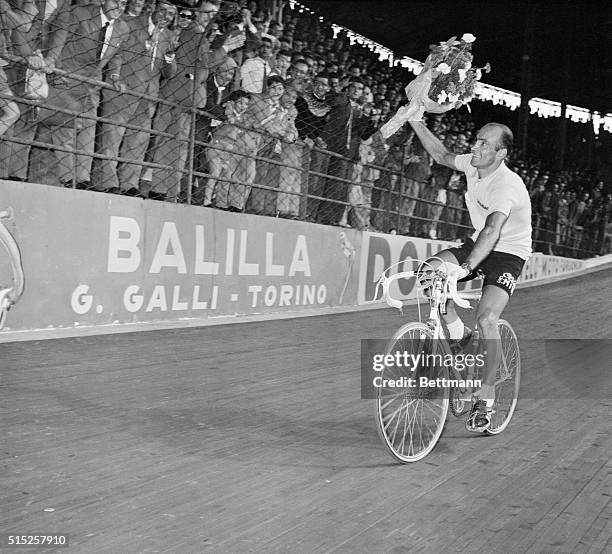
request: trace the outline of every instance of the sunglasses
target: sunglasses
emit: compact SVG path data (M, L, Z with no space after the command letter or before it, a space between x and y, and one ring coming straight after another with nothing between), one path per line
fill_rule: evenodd
M189 11L184 11L179 13L179 17L183 18L192 19L194 18L193 12Z

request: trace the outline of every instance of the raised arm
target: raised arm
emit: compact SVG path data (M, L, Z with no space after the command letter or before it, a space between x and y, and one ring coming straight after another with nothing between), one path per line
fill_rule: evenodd
M2 26L3 30L17 30L26 33L30 30L34 17L39 13L35 3L31 0L27 0L20 3L22 4L20 8L13 8L7 0L0 0L0 17L2 21Z
M439 164L444 165L452 169L456 169L455 160L456 155L448 151L447 149L438 138L433 135L423 122L417 121L411 121L409 122L428 154Z

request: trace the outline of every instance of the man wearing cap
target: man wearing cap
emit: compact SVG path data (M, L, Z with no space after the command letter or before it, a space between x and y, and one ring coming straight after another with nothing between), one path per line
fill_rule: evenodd
M153 151L153 159L155 163L172 166L172 169L159 168L153 169L150 198L176 200L180 191L180 182L189 150L189 140L192 118L191 108L203 108L206 104L206 81L210 72L227 58L227 53L244 45L244 33L230 33L219 48L212 50L205 34L206 28L216 15L219 9L219 2L215 0L202 0L194 9L195 17L190 26L182 31L176 51L177 74L163 82L160 90L161 98L175 105L160 104L153 128L170 136L157 135Z
M115 191L134 196L139 194L139 182L142 163L148 143L151 122L155 109L155 101L140 96L158 97L160 77L170 78L177 72L177 66L171 52L172 44L168 27L175 19L177 10L170 0L158 0L155 10L150 16L144 14L136 17L122 16L130 28L129 38L123 50L120 77L128 91L122 93L111 89L104 89L102 95L102 114L104 118L110 119L115 123L104 123L101 128L100 153L113 159L118 156L135 163L120 162L112 159L95 159L93 169L93 183L98 188L119 188ZM126 129L125 125L135 126L140 129Z

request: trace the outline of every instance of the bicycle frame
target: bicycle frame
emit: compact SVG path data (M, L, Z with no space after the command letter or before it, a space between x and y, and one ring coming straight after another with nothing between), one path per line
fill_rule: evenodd
M417 303L419 316L419 322L423 323L431 330L434 339L443 350L442 354L452 354L449 343L449 339L442 324L441 315L446 313L446 306L448 301L453 300L458 306L468 309L474 309L469 300L480 300L480 294L457 292L457 280L448 276L444 270L446 263L442 259L434 257L428 260L438 260L441 264L437 270L427 261L413 261L419 264L416 271L399 272L389 276L387 275L390 270L405 262L403 261L393 265L384 270L377 284L374 298L378 297L379 286L383 292L383 299L391 306L403 311L403 302L392 297L389 290L392 282L399 279L416 277L427 280L427 284L423 286L423 280L418 280L417 298L422 291L429 303L429 314L427 319L423 322L420 303ZM452 366L451 369L454 376L460 379L462 375ZM470 368L468 372L468 378L474 369ZM429 289L429 294L424 294L425 289Z
M441 354L440 365L424 364L424 372L437 379L427 380L417 388L412 384L398 386L393 384L397 374L390 368L390 385L384 385L378 390L375 411L378 433L391 456L404 463L419 461L430 453L442 435L449 409L456 418L467 414L482 384L481 373L485 368L480 358L468 352L459 366L459 355L466 351L462 348L454 353L442 319L450 299L462 308L473 308L468 300L479 299L472 292L458 293L457 285L458 268L453 264L446 264L438 258L440 265L434 269L431 263L414 261L419 264L417 271L401 271L389 276L391 270L405 261L385 269L376 286L375 299L379 299L379 289L382 289L382 297L389 305L402 311L404 303L390 294L390 286L394 280L405 278L418 278L417 300L421 290L429 303L429 314L422 314L419 302L419 321L403 324L389 341L386 352L392 352L394 348L411 349L413 340L433 340L429 351L435 355ZM520 355L515 333L505 320L499 320L502 354L501 371L497 371L495 385L495 409L489 427L483 431L489 434L499 434L505 429L513 415L517 400L520 381ZM468 418L465 424L469 431L477 430ZM438 385L439 377L450 378L447 384ZM509 360L504 353L504 348L509 352ZM469 363L467 356L471 354L473 358Z

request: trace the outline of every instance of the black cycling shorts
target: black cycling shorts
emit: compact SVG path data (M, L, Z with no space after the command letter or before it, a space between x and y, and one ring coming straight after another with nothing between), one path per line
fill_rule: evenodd
M483 287L490 285L496 286L503 289L511 296L515 289L516 283L525 263L525 260L515 255L496 251L492 251L474 270L471 274L460 280L462 282L471 280L481 275L485 276ZM457 259L459 265L465 263L474 246L474 242L470 239L467 239L461 246L449 248L445 251L451 252Z

